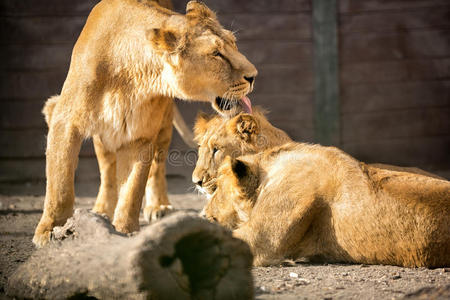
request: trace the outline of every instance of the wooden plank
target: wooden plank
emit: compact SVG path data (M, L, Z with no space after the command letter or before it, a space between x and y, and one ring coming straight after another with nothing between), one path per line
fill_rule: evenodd
M258 75L255 84L255 90L253 91L253 95L258 96L269 94L273 96L280 94L313 93L314 89L314 81L313 68L311 62L303 63L288 65L269 65L258 67Z
M450 58L445 58L441 59L425 59L390 61L385 62L381 61L377 62L361 62L349 64L343 64L341 67L341 81L344 85L364 83L383 82L403 82L448 79L450 76Z
M443 137L415 137L380 140L373 140L369 138L362 142L343 144L342 149L356 158L369 163L375 162L391 164L402 166L415 166L427 170L450 170L450 156L448 155L450 147L450 136Z
M352 85L343 86L341 97L341 111L344 113L351 113L370 112L416 108L439 107L450 107L450 80L444 80L442 81L418 82L386 83L376 83Z
M272 13L256 14L252 13L248 14L239 13L219 15L219 20L224 27L235 32L235 33L240 45L240 41L249 40L289 40L293 41L306 40L311 40L312 36L311 17L311 13L297 13L293 14L279 13Z
M8 130L4 129L0 131L0 158L45 158L46 141L47 129L38 129L16 130ZM83 145L80 152L80 156L85 157L91 157L95 155L91 140L87 140Z
M450 135L450 107L443 107L439 108L430 108L404 109L396 111L373 112L367 113L357 113L345 114L341 116L342 136L343 143L362 142L367 141L369 136L371 141L396 138L414 137L445 136Z
M28 45L24 44L20 45L6 45L0 48L0 57L6 58L0 67L1 70L5 70L18 71L22 70L27 71L43 71L51 69L59 69L68 70L70 62L73 45L71 42L67 44L49 45Z
M18 183L32 181L45 181L45 159L0 159L0 168L3 172L0 172L0 182L5 183ZM76 171L75 182L98 180L99 176L98 165L95 157L88 158L82 157L79 160L78 166Z
M398 0L363 0L365 1L357 0L339 0L339 13L353 13L373 11L400 10L402 11L406 9L416 9L448 5L448 0L416 0L412 1Z
M0 3L0 15L3 16L75 16L82 16L87 15L98 1L99 0L79 0L75 1L71 0L40 0L38 4L33 0L2 0Z
M450 20L449 16L450 12L450 5L443 7L433 7L410 11L400 11L388 12L384 11L376 12L353 14L342 14L339 18L339 32L342 34L354 33L391 32L397 32L399 33L418 29L435 28L435 29L440 28L442 29L450 27Z
M65 79L68 70L62 67L61 69L46 71L30 71L26 72L20 71L14 72L0 73L0 99L9 100L25 98L46 100L51 95L59 94ZM254 93L263 94L269 93L270 94L292 94L306 92L312 92L314 88L312 67L311 62L305 62L294 65L269 65L258 67L259 74L256 80Z
M315 70L315 114L315 141L325 145L339 145L340 141L339 100L339 83L337 27L337 5L335 0L313 0L313 26L314 46L315 58L314 56Z
M74 44L80 33L85 23L87 17L0 17L0 34L1 38L0 42L2 45L7 44L48 44L70 43Z
M25 72L21 71L15 72L4 72L0 73L0 99L9 100L20 98L41 99L40 102L42 102L49 97L56 94L59 94L66 77L68 69L55 70L34 72Z
M312 43L307 42L279 41L275 40L270 42L270 47L267 46L267 41L261 40L255 40L253 41L239 41L238 44L239 50L254 64L259 68L265 65L278 64L290 65L293 63L303 63L312 61L313 56L312 51Z
M41 112L44 104L43 102L31 102L9 101L0 102L0 129L46 129L46 124L44 118Z
M278 13L282 12L285 13L300 12L311 11L311 0L281 0L273 1L249 0L245 1L237 0L229 0L225 1L219 0L209 0L204 2L213 10L216 11L219 15L225 13L240 13L244 12L259 13ZM187 1L173 0L174 10L184 14Z
M450 56L450 30L433 29L413 31L386 33L368 33L344 34L340 36L340 58L343 64L350 62L390 60L405 59L428 58L441 58ZM423 45L434 45L429 47Z

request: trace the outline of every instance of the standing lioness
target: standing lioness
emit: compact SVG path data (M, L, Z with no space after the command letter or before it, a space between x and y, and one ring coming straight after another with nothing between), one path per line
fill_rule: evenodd
M104 169L113 174L117 168L118 202L114 214L113 224L120 232L131 232L139 229L138 217L150 167L158 143L165 143L164 138L172 117L172 97L189 100L209 101L219 112L224 113L239 102L250 112L250 102L246 96L251 90L257 70L236 48L234 35L220 26L214 14L204 4L194 1L188 2L186 15L181 15L161 7L152 1L140 0L103 0L93 9L73 50L70 68L59 98L54 104L49 122L46 171L47 185L44 211L32 241L39 247L48 242L53 227L62 224L72 215L74 196L74 175L82 139L94 136L97 155L108 164L108 156L115 155L117 159Z
M228 156L218 171L217 188L204 210L207 218L234 230L233 234L248 243L254 255L256 265L266 265L288 258L306 257L311 259L332 262L347 262L371 264L387 264L411 267L442 267L450 265L450 182L416 174L375 168L361 163L337 148L295 143L289 143L256 154L243 156L235 160Z

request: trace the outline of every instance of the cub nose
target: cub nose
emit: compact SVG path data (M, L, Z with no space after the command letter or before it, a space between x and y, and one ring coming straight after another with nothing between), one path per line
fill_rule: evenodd
M255 76L251 76L251 77L244 76L244 79L250 83L251 84L254 82Z
M201 187L202 187L202 182L203 184L202 180L198 180L200 181L195 182L195 184Z

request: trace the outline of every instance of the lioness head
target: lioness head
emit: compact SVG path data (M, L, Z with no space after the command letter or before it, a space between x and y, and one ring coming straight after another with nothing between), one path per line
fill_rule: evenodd
M223 28L219 23L214 13L203 3L191 0L187 5L185 17L174 13L168 18L161 28L155 28L147 31L147 37L152 44L152 48L161 53L164 60L162 74L163 80L169 84L174 96L183 99L205 101L210 102L219 113L226 115L236 114L239 103L244 111L251 112L251 103L246 95L252 91L257 70L237 49L235 37L232 32Z
M195 138L199 146L197 163L192 176L192 180L200 191L208 195L212 194L216 187L215 183L217 175L217 171L226 156L237 157L246 154L256 153L269 148L291 141L288 135L280 129L276 128L269 123L262 110L257 108L253 114L242 113L230 119L223 118L219 116L207 116L202 114L198 117L194 128Z
M250 162L256 157L241 157L237 159L227 156L224 161L218 172L217 182L218 182L217 188L202 213L205 217L211 221L217 222L223 226L232 230L237 228L239 224L247 221L251 211L256 201L257 195L257 189L259 185L259 171L256 163Z

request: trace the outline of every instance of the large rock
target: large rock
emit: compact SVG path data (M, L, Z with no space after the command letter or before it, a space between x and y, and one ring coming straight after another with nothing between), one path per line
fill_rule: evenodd
M58 299L76 297L93 297L103 299L245 299L253 298L253 283L251 273L252 256L248 247L244 242L232 237L230 232L191 213L177 212L145 228L135 236L129 237L116 231L107 218L85 210L76 210L73 217L62 227L55 229L53 233L54 241L47 247L36 251L29 260L19 267L8 282L7 294L19 298L35 298Z

